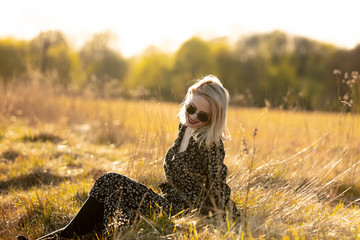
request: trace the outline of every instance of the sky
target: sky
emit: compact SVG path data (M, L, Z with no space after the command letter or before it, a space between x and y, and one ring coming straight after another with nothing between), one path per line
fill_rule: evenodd
M125 57L139 54L151 45L163 48L168 51L175 51L183 42L196 35L208 39L227 36L231 40L236 40L243 36L277 30L285 32L291 35L297 35L351 49L360 43L360 0L216 0L103 0L99 1L91 0L0 0L0 38L11 37L19 39L31 39L42 31L55 30L61 30L68 38L70 42L79 47L95 33L110 31L117 35L117 40L113 43Z

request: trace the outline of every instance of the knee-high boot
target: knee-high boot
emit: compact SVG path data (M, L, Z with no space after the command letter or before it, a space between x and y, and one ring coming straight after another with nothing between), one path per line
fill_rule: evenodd
M103 223L104 212L104 208L103 204L92 197L89 197L85 202L77 214L66 227L57 230L51 233L41 237L37 239L40 240L60 239L65 238L72 238L75 236L81 236L93 230L98 226ZM18 235L17 240L26 240L27 238Z

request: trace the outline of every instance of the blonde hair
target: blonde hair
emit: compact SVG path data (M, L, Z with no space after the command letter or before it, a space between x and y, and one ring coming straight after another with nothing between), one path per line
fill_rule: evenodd
M199 80L194 84L190 86L184 99L181 105L182 106L178 114L181 123L186 124L186 105L189 104L194 95L202 96L210 103L211 111L210 122L202 127L197 131L195 136L195 140L199 142L199 145L205 143L206 147L209 149L212 143L218 144L221 140L230 140L230 135L226 127L227 110L229 102L229 95L228 91L224 88L220 80L216 77L212 75L208 75L203 78Z

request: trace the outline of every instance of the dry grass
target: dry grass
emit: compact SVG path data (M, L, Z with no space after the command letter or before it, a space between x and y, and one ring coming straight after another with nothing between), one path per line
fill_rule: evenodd
M113 235L118 239L347 239L360 239L360 213L358 202L360 195L359 163L360 149L360 115L344 113L297 112L262 109L230 108L227 124L232 134L232 141L226 143L226 163L229 169L229 183L232 189L232 197L243 214L242 222L236 224L215 219L209 220L190 215L182 218L169 219L164 216L158 216L140 221L128 229ZM176 138L178 121L175 117L178 109L176 104L166 103L117 100L99 100L65 96L47 88L30 85L26 87L9 87L6 92L0 89L0 239L13 239L18 233L34 238L65 225L79 209L95 179L105 172L114 171L124 174L158 190L156 185L165 179L162 168L164 154Z

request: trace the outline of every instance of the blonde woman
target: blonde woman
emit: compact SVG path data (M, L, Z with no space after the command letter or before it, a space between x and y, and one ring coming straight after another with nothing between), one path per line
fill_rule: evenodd
M166 178L166 182L160 184L161 194L156 193L144 185L118 173L108 173L97 179L89 194L89 197L73 220L65 227L39 239L67 238L84 235L99 226L103 229L111 227L119 227L129 225L138 215L147 215L153 212L158 213L162 211L166 214L173 216L182 211L195 210L204 215L213 214L223 214L227 211L235 218L241 217L230 197L231 190L226 183L227 168L224 164L225 150L224 152L223 140L230 138L225 126L229 97L228 92L215 76L210 75L199 80L189 88L178 115L180 119L178 136L173 145L167 152L163 166ZM27 238L19 235L18 240Z

